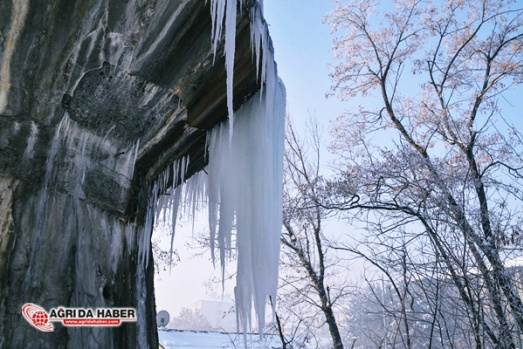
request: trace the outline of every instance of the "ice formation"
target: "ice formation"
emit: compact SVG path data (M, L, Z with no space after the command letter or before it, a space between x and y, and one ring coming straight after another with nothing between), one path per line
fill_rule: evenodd
M243 4L240 0L211 0L211 12L213 23L212 41L215 53L225 24L225 53L226 57L228 121L217 126L207 134L208 162L206 169L186 180L185 175L190 158L179 159L162 174L152 188L140 252L142 262L146 263L149 256L149 244L154 215L172 211L172 225L174 229L179 208L184 207L190 215L205 202L208 210L211 250L214 259L215 244L218 244L220 265L223 272L227 258L227 252L233 248L231 235L234 227L236 234L237 262L237 285L235 291L238 319L244 331L251 328L252 303L257 315L258 328L262 331L265 320L265 307L269 299L276 300L280 238L282 219L282 190L285 106L285 88L277 76L276 68L270 47L267 27L262 15L260 3L251 10L251 40L258 77L261 81L261 90L233 113L232 90L237 8L242 8ZM167 188L169 178L173 178L171 187Z
M236 28L236 11L243 8L243 0L211 0L212 33L211 37L214 55L216 55L218 45L222 35L224 18L225 20L225 35L224 50L226 61L227 83L227 107L229 119L229 134L231 138L233 134L234 117L233 104L233 91L235 44ZM268 85L272 85L267 79L271 79L273 72L268 70L274 70L274 58L269 46L269 37L266 23L263 19L263 0L257 0L257 6L251 6L251 24L250 28L252 49L255 56L255 60L258 77ZM261 66L262 71L260 76L258 70ZM260 59L264 60L260 65ZM278 75L274 73L274 78Z
M13 4L11 17L12 19L7 36L7 41L4 52L3 51L2 63L0 67L0 75L2 78L0 81L0 113L5 111L7 105L10 86L10 65L16 43L22 32L23 27L25 23L25 19L29 10L29 1L25 0L21 1L14 1Z
M237 0L227 0L225 12L225 47L227 78L228 127L222 124L216 127L209 134L209 158L207 182L207 192L211 246L212 252L216 229L220 253L220 261L223 272L225 260L225 252L231 248L231 232L235 221L236 228L236 244L238 256L237 281L235 292L238 316L244 330L250 327L251 304L254 303L259 329L263 329L265 316L265 305L268 299L276 300L279 253L279 239L282 221L282 195L285 95L283 84L278 79L273 55L270 49L268 31L262 15L263 3L251 7L251 41L256 67L260 67L260 56L262 90L241 107L234 117L232 107L232 89L235 45ZM221 32L223 10L213 12L214 34ZM225 1L213 0L211 7L223 7ZM240 10L244 3L240 0ZM214 46L218 42L214 36Z
M282 194L285 94L283 84L275 77L272 84L267 86L237 110L234 135L230 137L229 121L218 125L208 133L208 164L205 170L198 173L185 181L184 177L189 161L188 157L178 160L162 174L153 187L150 200L142 246L148 246L154 213L158 219L161 214L172 213L172 227L176 226L176 218L181 207L191 216L205 204L208 210L211 250L214 261L215 242L218 246L220 266L223 273L228 253L233 247L231 235L234 227L236 231L237 269L237 285L235 291L237 310L242 328L249 330L251 309L254 302L259 328L263 328L265 316L265 305L268 299L276 300L277 279L279 256L279 246L282 217ZM141 254L142 262L146 263L149 251L143 250ZM175 178L168 189L167 182L169 178Z
M227 107L229 119L229 127L230 135L232 138L234 121L233 100L233 79L235 46L236 26L236 22L237 0L211 0L212 33L211 36L213 45L214 57L216 53L219 41L220 43L224 17L225 19L225 53L227 77L226 81L227 89ZM241 9L242 4L240 4Z

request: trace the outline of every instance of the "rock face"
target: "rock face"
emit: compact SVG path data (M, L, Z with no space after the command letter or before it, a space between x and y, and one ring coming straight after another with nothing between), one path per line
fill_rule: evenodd
M48 1L24 0L6 1L0 3L0 348L157 348L153 278L153 262L139 263L138 248L150 187L159 174L176 159L190 154L189 175L203 168L206 131L227 116L225 63L221 47L214 57L211 42L211 19L208 1L200 0L62 0ZM138 311L138 321L115 328L99 327L64 327L55 323L54 332L46 333L32 328L20 314L24 303L34 303L46 309L62 306L90 308L111 307L135 307ZM234 101L242 102L259 89L251 53L248 10L238 12L234 79Z

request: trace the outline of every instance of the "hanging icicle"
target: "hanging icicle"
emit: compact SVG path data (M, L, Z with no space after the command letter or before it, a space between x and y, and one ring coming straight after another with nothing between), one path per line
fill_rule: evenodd
M260 99L256 95L238 110L235 125L235 132L229 147L229 125L223 124L210 131L208 176L209 200L209 209L218 210L218 214L209 215L214 219L218 218L219 222L209 222L210 226L218 226L218 238L222 271L225 266L225 250L230 248L232 226L235 221L238 259L237 284L236 292L238 313L244 329L249 329L250 309L253 300L258 319L259 328L263 328L265 305L269 297L276 300L277 278L279 255L279 237L281 229L283 159L285 96L283 85L275 80L275 85L267 87Z
M233 101L234 61L235 55L237 0L211 0L211 7L212 29L211 39L213 44L214 57L216 56L217 48L221 38L224 20L225 20L225 41L224 45L226 68L227 107L229 120L229 131L230 137L232 137L234 120ZM240 8L241 10L242 3L240 3Z
M282 191L285 111L286 107L285 89L277 74L266 23L264 21L260 2L251 8L251 42L254 62L261 85L260 91L234 113L232 107L234 59L237 7L242 8L244 2L236 0L211 0L212 36L213 48L215 55L225 21L225 47L227 82L227 106L229 117L227 122L217 125L208 133L206 143L208 164L205 172L199 172L186 181L185 177L189 160L185 158L176 161L154 184L150 197L140 255L142 262L146 262L150 253L142 247L150 240L153 212L170 209L172 214L173 234L179 208L183 206L192 217L205 201L208 212L212 258L215 262L215 244L218 243L220 267L224 274L227 254L233 248L231 235L234 226L236 230L237 266L237 285L235 291L238 320L244 331L250 330L252 303L257 314L258 328L262 331L265 320L265 307L269 298L274 301L276 297L282 217ZM172 188L166 188L169 175L173 178ZM171 239L171 255L173 248Z
M243 329L247 330L250 324L251 303L253 299L259 327L263 329L265 305L269 297L276 300L277 278L279 255L279 235L281 230L283 158L285 102L285 91L282 83L278 79L266 23L263 19L263 0L251 7L251 43L258 78L262 81L258 102L254 97L240 108L234 117L232 108L233 80L237 0L212 0L211 9L214 35L220 35L225 12L225 49L227 78L228 130L224 130L224 125L217 126L209 135L208 195L211 245L214 261L214 240L218 226L217 238L220 248L220 260L223 273L225 266L225 250L231 248L231 233L234 217L236 217L238 264L236 296L237 310ZM213 36L215 54L219 37ZM223 144L226 137L230 144ZM240 11L244 3L240 0Z

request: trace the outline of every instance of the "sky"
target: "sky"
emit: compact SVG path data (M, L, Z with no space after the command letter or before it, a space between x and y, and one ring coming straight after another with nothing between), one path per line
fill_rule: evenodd
M329 121L343 112L344 106L340 101L332 97L327 99L325 95L329 90L330 85L328 64L334 59L331 49L333 38L329 26L323 23L324 15L335 7L330 0L307 0L307 7L302 0L264 0L264 10L275 52L275 59L278 65L278 73L286 86L288 113L298 130L303 129L309 115L315 115L327 136ZM171 314L171 318L177 315L181 308L200 300L221 298L221 284L214 284L214 292L209 287L211 278L220 279L219 267L214 271L210 257L210 252L202 249L191 249L186 246L195 244L190 222L182 222L182 226L177 227L174 243L181 260L171 270L159 273L155 279L157 311L166 310ZM199 223L195 229L195 234L205 233L206 229L205 223ZM233 283L227 282L224 293L226 297L232 293ZM167 234L159 229L153 234L165 236L163 241L168 244ZM231 273L235 266L232 262ZM199 221L206 221L203 217Z
M275 59L278 65L278 73L287 87L287 103L290 117L298 126L310 115L315 115L321 125L328 126L328 121L333 119L343 112L343 104L334 97L326 98L325 94L329 92L330 84L328 64L333 62L332 43L334 37L329 26L323 23L324 16L334 9L334 3L328 0L308 0L305 7L303 0L265 0L264 7L265 17L269 25L269 30L273 41L275 53Z

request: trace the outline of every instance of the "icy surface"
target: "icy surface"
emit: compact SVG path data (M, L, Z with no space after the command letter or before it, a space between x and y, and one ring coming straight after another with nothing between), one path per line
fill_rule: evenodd
M166 349L190 348L197 349L214 349L239 348L243 347L243 339L242 335L234 334L207 332L175 331L159 331L159 343ZM261 349L281 347L281 343L276 335L267 335L262 339L257 335L247 335L247 343L249 348L257 348Z
M282 219L282 195L285 101L285 89L277 74L267 28L259 6L252 7L251 20L251 40L255 65L262 68L258 74L263 88L233 114L232 91L236 26L236 12L244 3L237 4L237 0L211 0L212 30L212 40L215 52L221 36L223 23L225 18L225 53L226 57L228 121L217 126L207 134L208 164L206 169L186 181L185 176L189 160L184 158L178 160L159 177L150 194L145 227L141 235L140 256L142 263L146 264L149 258L149 243L155 214L157 219L162 212L172 212L172 224L174 228L179 209L183 208L190 215L205 205L208 210L211 251L214 263L215 259L215 244L218 246L220 266L223 273L227 257L227 252L236 247L237 251L237 285L235 291L238 321L244 331L251 329L251 313L253 303L257 318L258 328L263 328L265 320L265 307L268 301L276 299L280 238ZM236 230L236 246L232 246L232 230ZM167 188L170 177L173 181L171 187Z
M268 85L263 93L259 92L237 110L234 135L230 137L230 128L228 122L220 124L208 133L208 164L206 168L186 181L184 177L187 170L188 159L182 158L164 172L153 186L140 251L141 261L146 264L153 214L157 217L171 211L174 228L179 210L194 217L194 212L206 206L208 211L211 251L214 262L217 243L221 270L224 271L229 251L237 247L237 286L235 290L236 301L240 324L245 331L250 329L251 310L253 302L257 314L258 328L263 328L265 316L265 304L269 299L276 300L279 253L279 236L281 229L285 95L284 85L275 78L269 80L274 85ZM236 246L232 246L233 227L236 231ZM167 189L167 180L171 175L174 179L171 187Z
M91 177L101 173L106 177L113 176L113 182L121 188L129 188L132 177L138 142L124 146L117 146L105 137L101 137L86 130L69 116L68 112L65 112L54 133L47 156L43 185L39 197L37 207L35 211L36 219L36 227L35 236L29 257L24 282L26 286L34 276L32 266L36 264L47 228L53 221L53 216L50 216L48 207L50 198L57 192L67 189L69 195L84 203L91 214L96 215L95 209L90 207L90 198L85 194L90 184L85 182L86 174L90 173ZM122 198L122 191L116 189L112 196ZM31 135L36 134L37 128L31 128ZM34 146L29 139L28 149L32 149ZM98 224L103 224L103 218L96 219ZM72 209L75 215L81 215L76 210ZM109 156L119 153L123 156ZM63 214L64 220L68 216ZM80 223L80 218L75 219ZM62 175L67 172L67 176Z
M7 35L7 42L3 53L2 62L0 66L0 113L4 112L7 106L9 89L10 89L10 65L16 43L22 32L23 27L25 24L25 19L29 10L29 0L20 0L18 1L13 1L12 13L11 16L12 20Z
M250 325L250 308L253 299L258 318L259 327L263 328L265 303L270 296L274 301L276 295L279 252L279 236L281 228L281 191L285 104L283 87L279 85L268 88L261 99L256 95L237 111L234 135L229 143L229 126L223 124L212 130L209 136L209 161L207 182L210 217L211 237L214 233L213 228L218 226L217 239L220 250L220 261L223 269L225 261L225 251L231 247L231 229L235 223L237 235L236 239L238 263L236 297L238 311L243 328L248 329ZM271 94L271 99L266 94Z
M216 56L218 43L220 42L224 18L225 20L225 54L227 78L226 80L227 90L227 103L228 115L230 122L230 134L232 135L234 121L233 102L233 86L234 64L235 48L236 22L237 0L211 0L212 33L211 37L212 37L214 56Z

